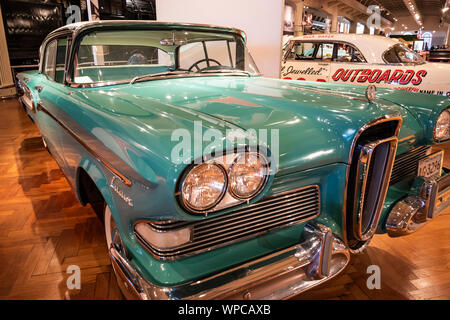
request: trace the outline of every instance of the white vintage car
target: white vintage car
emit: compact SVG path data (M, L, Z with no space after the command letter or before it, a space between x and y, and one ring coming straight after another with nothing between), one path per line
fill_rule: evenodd
M426 62L415 52L396 39L372 35L348 34L316 34L296 37L291 39L285 49L281 70L281 79L345 83L365 85L372 84L382 87L387 87L415 92L450 96L450 64Z

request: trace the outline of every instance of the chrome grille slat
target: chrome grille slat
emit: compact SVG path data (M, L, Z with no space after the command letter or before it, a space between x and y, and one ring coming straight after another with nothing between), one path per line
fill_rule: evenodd
M192 241L179 247L165 250L154 248L143 239L135 232L137 238L148 250L154 256L161 259L172 259L208 250L229 244L236 241L241 241L280 228L297 224L318 216L320 212L320 194L318 186L313 185L264 198L257 203L244 207L223 215L192 222L170 222L166 224L151 223L151 226L161 231L166 231L188 226L192 227Z
M406 177L417 173L418 168L418 164L420 160L425 158L429 155L430 147L426 146L423 146L418 148L397 156L395 162L390 181L390 186L397 183Z
M267 220L263 218L254 218L244 223L240 223L236 222L231 224L231 228L228 224L225 228L218 231L214 231L220 229L221 225L210 230L206 230L198 232L194 226L194 239L196 240L206 236L210 236L216 234L221 231L224 233L228 230L238 229L244 227L248 226L252 226L259 222ZM293 213L297 211L294 209L287 212L283 212L276 214L270 216L270 218L274 220L277 218L286 218L286 214ZM311 204L304 208L300 208L299 210L309 211L310 209L314 210L315 204ZM266 218L268 214L266 214L265 217Z
M242 209L239 209L233 212L223 216L218 217L213 221L221 221L225 220L228 221L233 218L237 216L237 217L241 217L243 213L249 213L258 211L265 208L272 207L272 203L275 202L278 207L280 204L291 203L290 200L296 196L300 196L298 200L306 198L312 196L315 191L309 191L304 194L296 193L291 196L287 197L282 197L280 201L276 201L278 199L273 199L263 200L254 205L252 205ZM211 219L206 219L197 223L198 227L204 224L211 225Z
M229 234L225 239L219 237L215 237L212 241L205 241L199 242L194 245L190 245L177 248L173 250L162 251L153 249L154 252L158 252L165 255L165 256L174 255L174 254L179 256L183 251L189 251L189 252L203 248L209 248L214 245L218 243L222 244L226 241L237 239L245 239L245 237L249 235L253 235L254 231L258 232L262 230L270 231L275 227L292 225L292 224L297 222L298 216L302 216L302 213L285 221L282 221L277 223L273 223L261 226L253 230L243 231L245 232L237 231L233 234Z
M314 203L317 199L311 199L307 201L304 200L291 203L285 203L280 206L276 206L277 210L273 211L274 207L267 207L260 211L253 210L249 215L248 211L246 214L246 218L251 219L256 219L270 215L273 217L275 214L279 212L283 213L285 208L288 206L292 207L298 204L306 206L306 205ZM200 232L203 230L213 230L220 226L224 224L231 225L241 222L242 218L241 216L235 216L230 219L218 221L210 224L200 225L196 225L195 228L196 231Z
M194 240L200 243L212 240L219 239L226 239L228 236L233 235L240 233L251 232L267 227L271 227L273 225L278 225L279 223L283 223L288 221L295 220L299 217L303 216L303 212L298 211L294 213L296 214L291 214L286 216L278 217L277 219L273 219L273 221L267 221L257 224L258 228L253 225L247 225L240 229L236 227L222 233L221 234L215 233L215 236L208 238L204 235L198 239L194 236ZM309 214L311 214L314 212L310 209ZM310 215L305 215L308 216Z

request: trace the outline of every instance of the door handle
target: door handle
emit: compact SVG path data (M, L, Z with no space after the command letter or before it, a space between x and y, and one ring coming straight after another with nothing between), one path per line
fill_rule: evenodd
M34 88L39 94L43 89L43 87L41 86L35 86Z

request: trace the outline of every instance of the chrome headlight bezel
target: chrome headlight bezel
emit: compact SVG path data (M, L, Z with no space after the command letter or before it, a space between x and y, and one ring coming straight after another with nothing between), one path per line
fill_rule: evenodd
M440 138L438 137L437 136L437 129L440 119L447 114L448 117L450 117L450 107L448 107L441 111L441 112L437 118L433 128L433 140L436 142L442 142L450 139L450 129L447 129L448 130L446 135L445 136ZM449 126L446 128L449 128L450 126L450 120L447 124Z
M268 166L268 160L263 154L255 152L244 152L246 153L241 153L236 156L229 168L228 171L229 191L233 197L237 199L244 200L250 199L254 197L263 189L267 182L269 169ZM233 169L238 163L237 162L241 157L245 157L248 155L256 155L260 159L261 167L265 172L261 181L257 187L252 192L245 196L239 195L237 191L233 189L232 185L233 181L232 175Z
M270 172L270 162L267 156L261 152L251 151L247 149L244 151L240 151L226 152L222 155L218 156L211 155L204 158L202 163L193 163L186 168L180 176L177 186L175 195L181 208L190 214L201 215L208 215L209 213L216 212L245 203L257 197L264 189L266 187L269 180ZM196 208L184 201L183 192L186 179L190 172L195 168L206 163L207 164L213 164L223 169L226 176L226 185L223 193L219 199L212 205L207 208ZM236 159L247 153L256 153L262 160L265 164L265 172L263 181L253 193L247 197L240 197L238 196L230 190L230 170Z
M180 197L183 203L183 206L194 212L202 212L207 211L216 206L223 198L228 188L228 175L224 167L220 164L213 161L212 162L204 162L196 165L192 165L189 169L183 176L183 180L180 187ZM207 206L203 207L196 207L187 201L183 196L183 192L185 185L185 183L189 175L196 169L200 167L206 165L210 165L218 169L222 172L224 179L224 185L219 195L213 203Z

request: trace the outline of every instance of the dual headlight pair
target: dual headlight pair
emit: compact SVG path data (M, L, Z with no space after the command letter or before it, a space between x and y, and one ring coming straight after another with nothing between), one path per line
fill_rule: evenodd
M187 170L182 178L179 189L179 197L181 205L188 211L194 213L206 213L219 210L236 205L254 198L264 187L267 181L269 174L269 163L266 157L260 153L249 151L229 154L218 157L212 158L200 164L194 165Z
M204 214L234 206L247 201L255 197L262 191L268 180L269 174L269 162L266 156L257 152L245 151L225 155L209 159L199 164L193 164L185 171L180 180L177 194L180 203L184 209L191 213ZM191 241L192 230L189 226L167 231L160 230L146 222L138 222L134 228L140 239L157 250L171 250Z
M434 140L438 142L439 142L450 139L450 108L448 108L443 111L442 111L437 120L434 129Z

